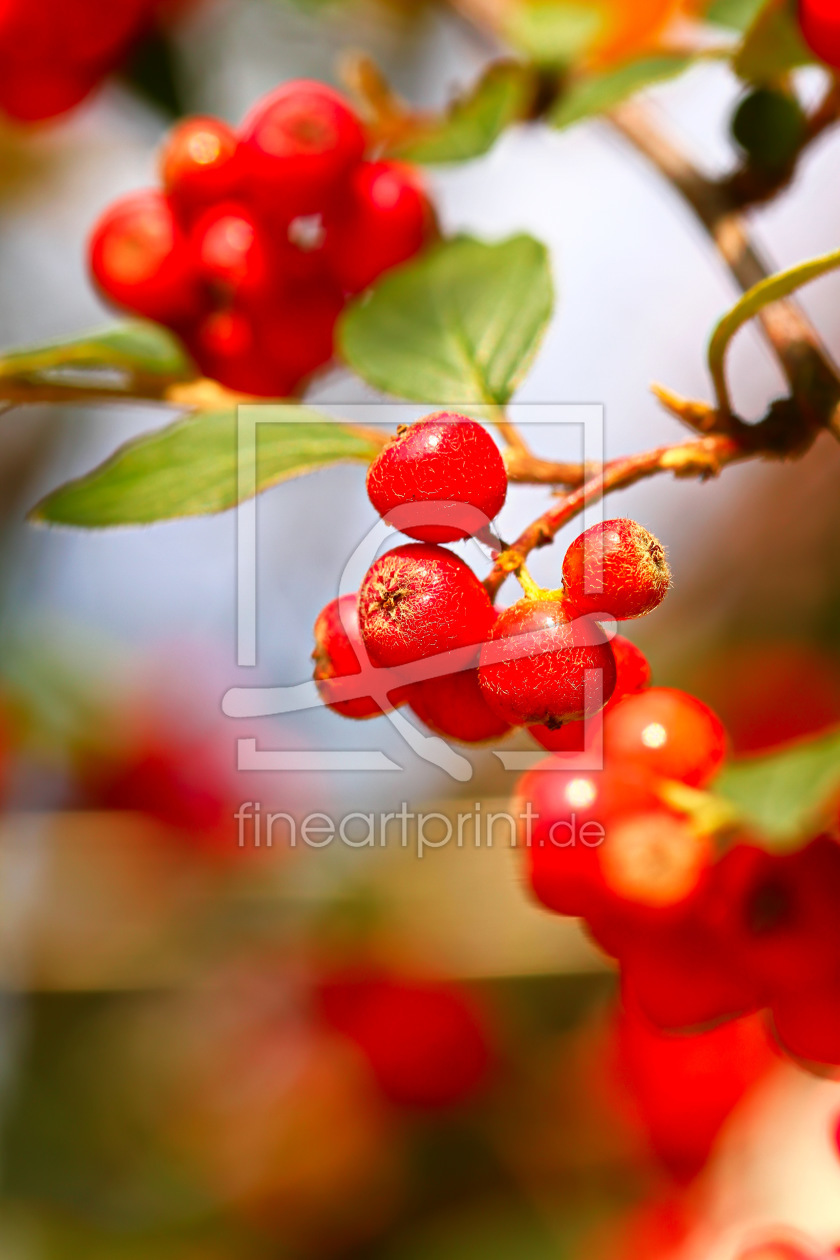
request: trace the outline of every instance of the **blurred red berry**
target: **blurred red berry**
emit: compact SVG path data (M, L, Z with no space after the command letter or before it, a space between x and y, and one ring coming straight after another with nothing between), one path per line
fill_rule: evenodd
M193 319L201 312L202 302L199 280L187 242L176 223L169 201L157 191L131 194L114 203L97 222L90 239L90 264L94 279L106 297L119 306L150 319L175 326Z
M434 222L433 211L416 172L410 167L395 162L365 162L352 173L346 195L327 221L328 253L333 273L346 292L353 294L366 290L383 273L415 256L429 236Z
M224 202L207 210L197 221L190 234L190 243L195 255L195 264L203 279L225 298L232 296L243 298L268 291L271 279L268 255L259 225L245 205Z
M350 973L327 980L322 989L323 1010L329 1023L357 1044L367 1059L377 1083L388 1100L399 1106L421 1110L449 1108L468 1102L488 1081L492 1060L489 1034L479 1009L463 990L442 982Z
M344 182L364 156L365 135L359 120L343 97L327 85L315 81L295 80L284 84L258 102L241 126L243 168L257 205L279 221L290 223L295 217L321 213L342 193Z
M186 220L211 205L236 199L239 189L238 140L232 129L220 119L201 116L186 119L176 125L169 134L161 152L160 165L162 184L178 213Z
M570 545L563 562L564 595L576 615L595 613L608 615L620 621L647 615L662 602L670 586L670 573L662 544L637 522L627 519L605 521L588 529Z
M606 758L641 766L653 774L698 788L708 784L722 767L727 749L726 732L718 717L703 703L687 693L671 688L655 687L635 695L627 696L604 716L604 743Z
M840 68L840 8L835 0L799 0L799 16L801 28L805 39L816 56L835 68Z

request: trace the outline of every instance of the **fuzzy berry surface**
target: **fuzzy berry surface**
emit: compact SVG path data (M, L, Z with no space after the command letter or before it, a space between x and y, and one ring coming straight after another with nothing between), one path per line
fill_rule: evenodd
M315 662L314 677L328 706L344 717L363 720L381 715L384 711L379 702L371 696L336 701L330 698L330 689L322 684L360 674L367 655L361 637L358 620L358 597L354 593L332 600L318 616L314 628L315 648L311 656ZM398 689L388 694L388 708L396 707L406 699L406 689Z
M369 467L367 489L371 503L384 519L395 509L414 504L429 505L428 514L418 513L418 524L405 524L401 531L423 542L446 543L469 537L495 518L504 505L508 486L507 475L501 452L485 428L472 419L455 413L441 412L424 418L396 434Z
M604 710L605 714L627 695L635 694L647 688L651 682L651 667L643 652L633 643L622 635L615 635L610 641L616 665L616 687ZM586 727L583 721L567 723L555 730L541 724L531 727L529 732L538 743L549 751L558 752L583 752L586 745Z
M702 787L708 784L722 768L727 752L727 738L724 726L715 713L696 697L675 688L654 687L635 695L627 696L604 716L604 744L606 757L640 767L663 778L675 780L693 787Z
M381 557L370 568L359 591L359 615L362 637L372 660L378 665L390 667L404 665L422 658L473 645L483 644L491 628L495 613L485 588L466 563L447 549L430 544L414 543L399 547Z
M548 598L533 599L525 598L503 612L494 625L490 640L482 650L479 673L482 690L490 707L512 726L541 724L554 727L592 715L608 701L616 686L616 665L611 647L597 623L587 618L571 619L563 602ZM599 696L594 700L586 696L587 672L600 674Z
M649 614L661 603L669 589L671 578L663 546L651 533L635 521L623 518L600 523L585 531L569 547L563 562L564 596L577 615L600 613L621 620L632 619Z

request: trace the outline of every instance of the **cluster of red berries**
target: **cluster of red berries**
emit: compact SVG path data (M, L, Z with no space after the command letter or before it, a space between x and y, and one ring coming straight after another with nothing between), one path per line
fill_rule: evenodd
M620 963L625 992L659 1028L686 1029L769 1008L779 1040L792 1055L812 1061L840 1064L840 920L835 913L840 893L840 847L835 836L821 835L796 853L773 854L740 835L721 854L717 842L722 820L707 813L713 799L703 792L724 764L726 733L717 716L696 698L675 689L652 687L624 697L603 715L604 770L587 774L563 769L551 759L524 776L517 788L517 811L534 819L529 835L523 832L531 888L540 901L555 912L584 918L595 941Z
M833 67L840 68L840 9L835 0L799 0L799 19L803 34L812 51L822 60Z
M257 102L237 133L218 118L200 117L185 120L172 130L161 156L162 188L126 196L111 206L95 226L89 247L92 276L104 295L118 306L169 327L182 338L203 372L230 388L255 395L286 397L333 357L335 324L348 298L366 289L383 273L416 255L435 229L432 208L413 168L395 162L366 160L367 138L360 120L342 95L322 83L292 80Z
M320 986L321 1011L331 1027L352 1041L362 1053L383 1096L395 1106L421 1110L448 1108L464 1104L488 1082L494 1056L484 1015L463 989L439 980L389 975L378 970L354 969L327 977Z
M634 688L640 667L635 648L620 640L617 654L597 619L637 618L655 608L667 592L670 577L661 544L634 521L612 521L590 528L570 546L563 564L564 590L531 594L500 613L470 566L442 544L472 537L486 531L506 500L507 478L503 457L488 431L472 419L453 413L437 413L399 431L371 465L368 476L369 499L387 522L417 541L395 548L373 563L357 595L347 595L325 607L315 624L315 674L327 704L347 717L368 718L406 702L434 732L470 744L500 738L516 727L535 726L547 736L595 714L616 694Z
M137 39L151 29L168 5L156 0L46 0L33 5L25 0L5 0L0 7L0 109L14 119L29 122L51 118L73 108L89 94L107 74L119 66Z

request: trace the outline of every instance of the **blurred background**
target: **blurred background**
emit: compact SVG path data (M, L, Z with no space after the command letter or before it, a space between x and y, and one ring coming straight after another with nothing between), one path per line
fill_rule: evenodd
M277 488L259 499L259 663L254 671L235 667L235 517L228 515L104 533L37 529L23 515L45 492L103 460L121 441L170 420L160 408L141 406L18 408L0 418L0 635L6 807L0 831L0 1252L4 1260L380 1258L390 1260L536 1260L561 1256L826 1255L840 1245L840 1084L781 1062L757 1018L689 1038L664 1038L616 1002L613 972L573 923L549 916L527 900L510 846L454 849L236 847L232 814L246 800L290 816L351 811L502 809L515 780L489 751L469 752L474 778L462 787L414 756L384 718L361 729L325 710L240 724L222 716L221 698L230 685L292 684L310 677L311 625L336 590L348 547L374 524L359 466L338 466ZM412 104L438 109L492 57L493 47L448 8L410 4L203 0L71 115L35 129L0 123L0 343L5 347L76 333L110 318L86 278L85 241L92 222L118 194L156 183L156 149L176 113L206 111L237 124L258 96L290 76L336 80L340 53L367 51ZM687 211L607 125L589 122L564 133L514 126L487 156L428 176L443 227L493 240L526 230L549 246L559 301L555 317L519 401L604 404L608 457L675 440L679 433L648 392L656 380L687 396L708 396L703 352L711 326L734 297L732 283ZM636 517L666 543L676 581L666 606L634 632L661 683L686 686L719 709L740 752L753 752L840 722L840 447L826 436L801 463L736 467L704 486L659 479L621 494L613 513ZM783 199L753 216L756 235L779 267L840 246L840 133L815 145ZM721 174L735 161L727 129L740 89L726 67L711 62L648 95L704 169ZM237 774L236 738L267 748L381 748L404 769L400 775ZM758 334L749 328L735 344L731 373L742 414L758 417L783 383ZM802 300L832 351L840 353L840 280L831 276L807 288ZM377 404L369 388L337 367L309 392L324 405ZM541 510L542 490L516 490L502 521L510 537ZM545 457L574 455L578 438L539 429L532 438ZM536 557L535 577L555 586L564 539ZM819 90L820 71L801 73L804 99Z

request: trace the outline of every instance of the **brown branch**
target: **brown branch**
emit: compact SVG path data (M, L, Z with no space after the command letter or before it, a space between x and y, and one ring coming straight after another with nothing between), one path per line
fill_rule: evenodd
M644 453L620 458L608 463L600 474L588 479L580 486L566 494L542 516L527 527L517 540L498 557L484 585L493 598L509 574L519 570L533 550L551 543L560 529L582 512L590 503L608 493L625 488L658 473L670 472L679 477L699 476L704 479L716 475L726 465L754 454L752 443L727 435L714 435L687 443L663 447Z
M654 124L647 109L634 100L613 111L610 119L622 135L654 165L693 210L715 244L720 255L741 289L748 290L772 273L751 238L738 206L734 205L725 185L709 180L700 173L686 157ZM797 302L787 299L766 306L758 316L794 395L811 422L821 427L829 427L840 396L840 378L818 334Z

